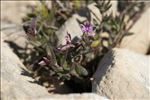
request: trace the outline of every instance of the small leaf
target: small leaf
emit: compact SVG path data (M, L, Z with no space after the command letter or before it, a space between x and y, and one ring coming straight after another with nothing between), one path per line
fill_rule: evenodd
M70 80L71 76L70 74L65 74L64 77L66 80Z
M74 76L79 77L78 73L76 72L75 68L71 70L70 73L73 77Z
M29 41L31 45L33 45L34 47L38 47L42 44L38 41Z
M129 36L135 34L131 32L127 32L129 33L125 33L124 36Z
M51 44L47 44L46 49L47 55L51 57L52 57L54 65L57 64L57 60L55 54L53 50L53 46L52 48Z
M42 3L41 10L41 16L42 14L43 18L47 18L49 14L48 15L48 10L45 5L46 4Z
M52 56L51 51L50 45L49 47L47 44L46 49L47 55Z
M110 4L111 5L107 5L106 9L105 7L105 12L111 8L109 7L113 6Z
M95 40L97 41L93 41L91 45L92 48L95 48L99 46L100 42L99 40Z
M75 68L76 72L80 75L83 76L87 76L88 74L87 70L83 67L79 65L78 64Z
M64 71L62 67L59 67L58 66L57 71L63 73Z
M70 69L70 68L67 63L66 60L63 65L63 69L66 71L69 71Z
M74 0L73 3L74 3L75 9L80 9L81 5L81 1L79 0Z

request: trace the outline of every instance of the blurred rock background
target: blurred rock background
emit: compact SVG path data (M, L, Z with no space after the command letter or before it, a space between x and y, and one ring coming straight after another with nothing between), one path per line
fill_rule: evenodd
M92 89L95 94L74 94L66 95L60 96L62 95L56 95L48 94L47 90L43 87L32 82L33 78L23 75L21 75L22 71L26 71L25 67L15 53L18 51L12 51L12 47L24 53L23 49L27 46L27 41L26 37L22 28L22 23L21 19L28 11L28 7L31 5L35 5L40 2L34 1L1 1L1 80L1 100L16 100L37 99L41 100L45 99L51 100L54 98L58 100L70 100L70 99L75 100L83 100L87 99L92 100L98 100L103 99L106 97L112 99L116 98L117 99L144 99L148 100L150 97L150 73L149 75L150 69L150 58L148 54L150 47L150 29L149 31L150 23L150 9L148 9L136 23L134 27L129 31L135 32L135 34L128 37L124 38L121 44L120 48L114 49L107 54L100 63L97 71L94 76L95 80L93 82ZM68 26L75 20L71 19L66 22ZM115 3L112 9L116 13L116 8ZM66 28L65 24L60 30L64 30L69 28ZM77 33L80 33L80 30L77 30ZM75 19L78 15L74 15ZM150 4L147 0L148 6ZM72 31L76 33L76 30ZM74 25L68 27L70 28ZM103 95L104 97L99 97Z

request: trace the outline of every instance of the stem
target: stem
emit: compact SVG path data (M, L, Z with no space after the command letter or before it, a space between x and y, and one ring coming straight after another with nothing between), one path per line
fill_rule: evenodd
M123 30L122 30L124 26L123 24L122 26L119 33L118 34L115 39L113 44L111 48L116 46L119 45L119 44L127 32L133 27L136 22L146 10L148 7L147 5L146 7L144 7L143 11L138 12L134 17L133 15L134 18L133 19L131 18L128 22L132 20L133 22L127 29ZM121 15L122 16L127 13L127 11L131 8L133 8L131 7L135 5L134 4L132 5L125 10ZM125 29L126 27L128 25L125 25Z

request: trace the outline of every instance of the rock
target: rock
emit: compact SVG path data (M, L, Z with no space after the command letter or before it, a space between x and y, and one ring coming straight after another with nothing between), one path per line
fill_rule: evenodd
M93 20L97 21L99 25L101 23L102 19L102 14L101 14L99 9L96 7L96 3L91 3L93 4L88 5L88 9L89 9L91 13L90 12L91 18L91 22L93 22Z
M89 9L90 13L89 11L91 19L91 21L92 23L94 19L95 20L99 23L97 24L100 24L102 20L102 16L100 10L99 10L97 6L96 8L96 3L92 3L88 5L87 8L82 8L81 12L80 10L79 12L79 16L78 14L74 14L73 17L74 17L80 21L81 21L81 22L86 20L89 18L86 18L88 14L85 14L86 11L87 13ZM110 8L105 14L108 15L113 14L111 15L116 16L118 13L117 9L118 1L110 1L110 5L111 3L112 5Z
M28 11L28 10L27 6L31 5L29 6L39 4L39 2L37 1L20 1L22 2L14 1L5 1L3 0L1 3L1 21L5 21L14 23L19 24L22 22L22 17L25 16Z
M150 8L146 10L141 17L129 31L134 33L133 35L124 37L121 43L120 47L123 48L129 49L139 53L145 54L147 53L150 46L150 36L149 25L150 21L149 16L150 12Z
M150 57L135 53L125 49L118 49L116 48L111 51L107 53L101 61L97 70L93 77L94 77L94 80L92 84L92 91L100 95L105 96L111 99L148 99L149 97L150 90L148 90L148 88L150 85L149 72L150 67L149 65L150 61Z
M118 6L117 8L118 4L118 1L116 0L111 0L110 3L112 5L110 9L106 12L106 16L107 15L113 14L111 15L115 16L119 14L118 11Z
M13 28L9 28L5 30L0 31L2 32L1 33L3 40L10 42L8 43L12 42L18 46L22 48L25 48L29 42L27 39L27 37L25 33L22 28L18 26L18 29L17 26ZM4 22L3 24L2 22L3 26L8 25L16 26L14 25L16 24L8 24ZM1 28L3 29L3 27Z
M91 93L85 93L83 94L75 94L61 95L57 95L59 94L52 95L49 97L38 98L35 100L108 100L107 98Z
M14 1L4 1L4 0L0 3L2 4L1 7L1 24L2 38L6 41L21 48L25 48L27 46L28 42L28 41L22 27L22 18L26 16L26 13L28 13L30 9L31 8L27 8L30 6L34 6L40 4L40 2L38 1L20 1L22 2ZM28 44L28 48L31 48L31 44L30 47Z
M81 16L77 14L74 14L72 17L67 20L64 24L56 33L58 37L59 43L57 44L64 44L66 43L65 38L65 37L67 34L67 32L71 34L72 38L81 36L83 33L78 22L77 21L77 20L82 21L84 21L89 18L85 18L88 16ZM91 12L90 11L91 18L91 22L93 22L94 18L100 25L101 19L102 21L102 16L99 10L95 5L97 4L93 3L91 4L90 5L89 3L88 8ZM112 11L113 12L115 12L117 8L115 8L117 4L117 2L111 2L114 6L111 7L107 14L108 14Z
M24 67L19 59L11 50L7 45L7 44L1 41L2 42L1 47L2 52L1 55L1 99L4 100L26 100L28 99L46 96L49 96L49 94L45 88L35 83L32 83L34 80L30 77L23 75L22 75L24 70L25 72L25 67Z
M83 22L87 20L88 19L84 16L80 16L79 14L73 14L72 16L76 19L80 21L81 22Z
M31 44L30 45L28 39L24 31L22 30L24 29L19 29L19 31L17 27L15 27L12 29L10 28L9 30L9 28L5 30L2 30L1 33L2 38L8 45L9 43L9 45L13 51L20 59L24 64L30 56L27 56L31 54L31 49L32 51L33 47ZM11 24L12 26L15 24ZM6 22L5 24L7 24Z
M14 1L2 1L1 4L2 2L1 9L1 25L2 37L6 42L7 40L10 44L10 42L17 46L21 48L25 48L27 46L28 40L27 41L26 36L22 28L22 18L27 14L25 13L29 12L29 10L28 6L34 6L40 3L38 2L40 1L20 1L22 2ZM12 13L13 11L13 15Z
M108 15L113 14L111 15L116 16L118 13L118 9L117 11L118 7L117 9L118 3L118 1L110 1L111 6L109 10L108 8L108 12L107 10L104 14ZM97 16L97 18L101 23L102 17L102 16L99 10L96 6L96 3L91 3L93 4L89 4L88 7L93 13L93 14Z
M2 47L1 70L1 100L55 100L53 99L58 100L86 100L101 100L99 99L108 100L104 97L102 97L95 94L75 94L63 95L53 94L49 94L45 88L37 84L33 83L32 84L33 79L27 76L22 75L21 73L23 70L24 69L25 71L25 68L19 60L18 58L11 50L7 45L7 44L1 41L2 43Z
M56 33L57 37L58 35L59 43L57 44L65 44L66 42L65 37L67 34L67 32L71 34L72 39L75 37L81 36L83 34L79 24L75 18L73 17L72 17L68 19L64 24Z

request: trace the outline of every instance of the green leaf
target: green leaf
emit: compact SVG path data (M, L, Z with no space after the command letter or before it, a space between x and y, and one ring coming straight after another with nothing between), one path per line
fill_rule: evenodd
M77 65L75 68L76 72L80 75L79 76L81 75L82 76L87 76L88 74L87 70L82 66L81 65Z
M57 69L57 73L58 72L62 74L63 74L64 71L62 67L57 67L56 71Z
M53 46L52 48L51 44L47 44L46 49L47 55L51 57L53 61L54 65L57 64L57 60L55 54L53 50Z
M91 47L94 48L98 47L100 45L100 41L98 40L96 40L92 42Z
M81 1L79 0L74 0L73 3L74 3L75 9L80 9L81 5Z
M31 45L33 45L34 47L38 47L42 44L38 41L29 41Z
M70 72L71 75L74 76L79 77L78 73L76 71L74 67Z
M69 71L70 69L66 61L65 61L63 65L63 69L66 71Z
M48 15L48 10L44 4L44 2L41 7L41 12L43 17L46 18L47 18L49 14Z
M67 80L70 80L71 76L70 74L65 74L63 78Z
M46 47L46 49L47 55L52 56L51 52L51 48L48 44Z
M107 5L105 9L105 12L110 9L110 7L113 5L109 4L111 5Z
M135 34L131 32L127 32L129 33L125 33L124 36L129 36Z

